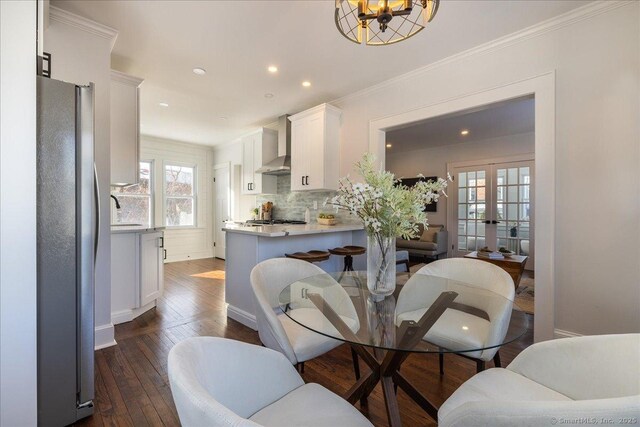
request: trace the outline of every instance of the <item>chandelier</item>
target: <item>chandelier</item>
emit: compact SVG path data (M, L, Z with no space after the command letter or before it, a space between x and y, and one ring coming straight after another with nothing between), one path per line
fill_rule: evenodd
M350 40L358 44L365 43L369 45L386 45L396 43L411 37L420 31L433 19L437 12L440 0L336 0L335 21L337 27L341 34Z

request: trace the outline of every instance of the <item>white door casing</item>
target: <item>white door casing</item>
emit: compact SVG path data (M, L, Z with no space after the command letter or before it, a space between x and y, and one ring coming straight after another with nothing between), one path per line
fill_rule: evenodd
M215 193L214 200L214 256L217 258L225 259L226 243L226 234L222 229L225 222L231 219L230 210L230 171L229 164L223 164L214 166L214 189Z
M536 224L535 235L537 254L535 265L536 289L534 328L534 341L538 342L554 338L555 321L555 177L555 133L556 107L555 70L543 74L443 100L418 108L371 120L369 124L369 152L373 153L380 164L385 165L386 130L399 126L427 119L526 96L535 96L535 185L537 192L535 211Z

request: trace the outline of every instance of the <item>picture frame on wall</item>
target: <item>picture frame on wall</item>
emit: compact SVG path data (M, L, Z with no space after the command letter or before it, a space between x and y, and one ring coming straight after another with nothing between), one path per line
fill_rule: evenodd
M400 183L408 187L412 187L416 185L419 181L437 181L438 177L436 176L428 176L426 177L404 178L400 179ZM425 205L424 212L437 212L437 208L438 202L436 202L429 204Z

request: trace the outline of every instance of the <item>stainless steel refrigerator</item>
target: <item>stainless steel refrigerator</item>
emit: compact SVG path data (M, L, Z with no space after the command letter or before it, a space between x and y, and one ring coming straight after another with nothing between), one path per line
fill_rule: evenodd
M42 426L65 426L93 413L94 383L94 274L99 218L97 182L95 178L93 129L94 124L93 101L93 86L79 86L38 76L37 87L37 303L38 310L37 331L38 424Z

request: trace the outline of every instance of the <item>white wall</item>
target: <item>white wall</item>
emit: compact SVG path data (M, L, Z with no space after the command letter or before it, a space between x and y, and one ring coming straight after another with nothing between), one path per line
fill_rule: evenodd
M197 166L197 177L196 228L165 229L165 244L168 262L213 257L213 151L210 147L145 136L141 136L140 159L144 161L153 161L154 221L155 226L164 226L164 202L163 197L164 163L177 162Z
M0 0L0 352L0 426L35 426L37 418L36 349L36 78L35 67L36 37L36 1L10 2Z
M544 31L524 32L521 37L506 39L500 43L450 58L401 78L333 102L343 110L341 134L341 171L343 175L352 172L352 165L368 150L370 121L511 83L556 70L556 246L555 250L556 320L555 328L582 334L640 332L640 287L637 282L640 275L640 193L637 188L640 177L640 2L597 2L587 6L587 13L544 26Z
M51 7L50 25L45 33L45 51L52 54L52 78L83 85L93 82L95 86L94 99L95 106L94 115L95 159L100 190L100 211L101 221L99 233L99 242L95 275L95 323L96 327L95 342L97 348L115 344L113 327L111 321L110 262L110 81L110 55L113 43L117 33L112 29L55 8Z
M448 163L487 159L524 154L534 153L535 143L535 133L526 133L496 138L446 145L430 148L397 153L393 153L393 148L388 150L386 156L386 169L394 173L397 178L404 177L414 177L421 173L426 176L446 177ZM447 224L447 199L441 199L438 204L438 211L428 214L429 224ZM398 147L401 143L395 142L394 147Z

